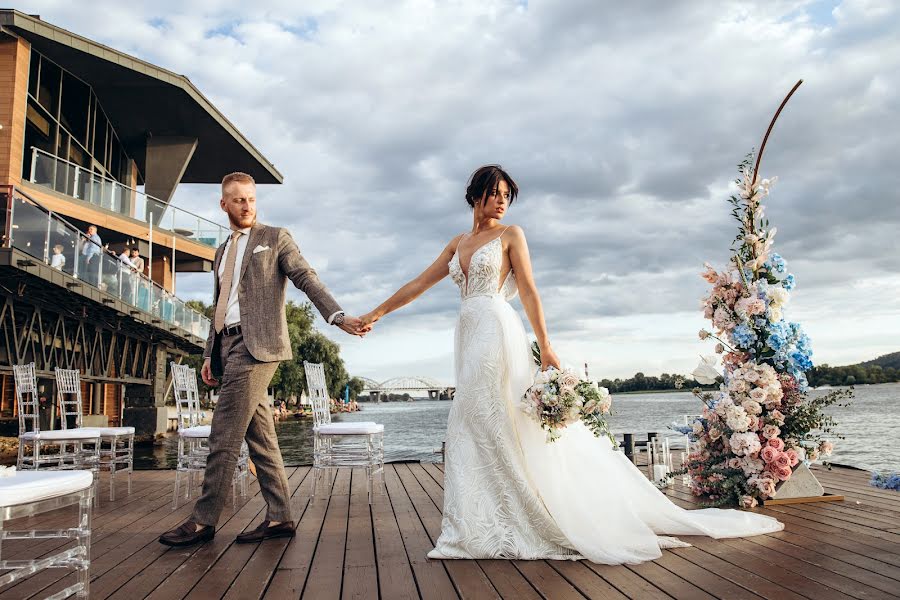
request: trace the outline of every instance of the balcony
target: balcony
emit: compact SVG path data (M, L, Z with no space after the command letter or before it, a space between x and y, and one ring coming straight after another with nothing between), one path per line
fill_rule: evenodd
M62 217L47 209L17 189L9 196L5 210L2 247L17 249L38 261L79 281L66 286L83 284L102 292L99 298L105 304L114 304L116 299L129 306L132 316L143 314L149 317L145 321L191 340L194 344L201 345L208 335L210 320L143 274L138 272L96 243ZM101 189L95 198L115 198L115 194L103 195L105 190Z
M228 228L183 209L176 207L121 183L39 149L31 147L32 157L30 177L31 183L42 185L66 196L77 199L118 214L171 232L213 248L218 248L231 234Z

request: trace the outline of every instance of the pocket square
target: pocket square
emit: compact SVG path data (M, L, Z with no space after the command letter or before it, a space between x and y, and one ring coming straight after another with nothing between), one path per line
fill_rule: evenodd
M258 246L254 248L253 253L254 254L265 251L267 251L271 248L269 246L265 246L259 245Z

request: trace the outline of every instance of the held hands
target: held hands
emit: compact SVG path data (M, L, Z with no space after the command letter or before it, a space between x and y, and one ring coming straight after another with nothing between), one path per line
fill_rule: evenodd
M370 330L376 321L377 322L380 318L374 311L364 315L359 318L366 326L368 326Z
M351 335L363 337L372 329L371 325L363 322L364 321L357 317L348 317L350 316L344 318L343 324L338 325L342 330Z

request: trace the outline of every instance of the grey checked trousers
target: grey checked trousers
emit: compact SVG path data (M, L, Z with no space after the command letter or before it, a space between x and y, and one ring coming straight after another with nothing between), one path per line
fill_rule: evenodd
M242 441L246 438L250 457L255 464L262 495L267 504L267 521L291 521L288 483L276 435L272 411L267 394L267 388L278 366L279 362L260 362L253 358L243 342L241 333L231 336L222 336L220 346L223 371L218 401L213 416L209 441L210 452L207 460L201 495L195 505L191 520L202 525L216 526L230 489Z

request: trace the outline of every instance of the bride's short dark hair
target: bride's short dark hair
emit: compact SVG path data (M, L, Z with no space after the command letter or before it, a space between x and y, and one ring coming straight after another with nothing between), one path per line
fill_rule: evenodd
M468 204L473 208L485 196L485 192L489 193L495 190L501 180L505 181L509 187L510 195L509 204L511 205L517 196L518 192L518 186L505 170L499 165L486 165L479 168L470 176L466 190L466 199Z

